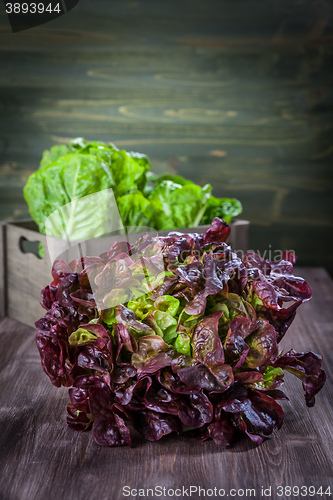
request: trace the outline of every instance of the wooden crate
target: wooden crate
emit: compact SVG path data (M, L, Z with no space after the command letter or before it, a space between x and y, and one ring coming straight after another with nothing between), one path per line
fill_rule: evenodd
M34 326L35 321L44 315L44 310L40 304L40 291L52 281L51 271L52 265L47 249L46 236L37 232L37 227L32 220L1 224L0 264L0 315L10 317L30 326ZM238 220L230 224L231 232L228 242L235 250L246 251L248 247L249 221ZM27 248L31 247L33 242L38 246L38 242L42 243L45 249L45 256L40 258L32 252L26 253ZM194 232L203 233L208 226L201 226L194 228L177 230L181 232ZM159 231L159 235L165 236L170 231ZM112 238L116 240L117 236ZM89 254L93 255L90 250Z

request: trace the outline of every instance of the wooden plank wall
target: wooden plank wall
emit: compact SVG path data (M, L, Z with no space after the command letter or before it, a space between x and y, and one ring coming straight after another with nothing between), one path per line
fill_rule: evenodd
M22 188L29 174L36 169L43 149L79 135L92 139L111 140L121 147L146 153L150 156L155 170L177 172L199 183L211 182L216 196L237 196L244 204L243 218L251 220L251 248L257 250L295 249L301 265L323 265L333 272L331 253L333 222L332 158L333 3L327 0L316 2L309 0L239 0L232 2L225 0L125 0L118 2L81 0L75 8L64 16L43 26L12 35L7 19L1 14L0 109L0 219L27 218L28 212L22 196Z

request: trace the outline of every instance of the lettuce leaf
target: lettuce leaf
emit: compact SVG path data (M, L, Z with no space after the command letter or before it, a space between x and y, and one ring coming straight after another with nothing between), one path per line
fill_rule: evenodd
M216 198L213 196L211 196L208 201L205 211L201 220L201 224L204 225L210 224L214 217L218 217L224 220L228 223L231 221L232 217L238 216L242 211L242 206L239 200L231 198Z
M211 438L218 444L227 447L241 434L246 434L257 446L282 425L284 415L278 400L288 399L280 389L284 382L284 371L290 372L302 381L307 406L313 406L316 396L325 383L325 373L321 367L322 357L312 352L290 351L284 354L278 351L282 322L284 334L293 320L297 308L311 297L311 289L303 279L292 274L294 257L277 263L262 259L251 251L241 259L224 243L230 229L223 220L215 219L204 234L183 234L174 232L165 237L153 237L147 234L131 245L124 242L114 243L109 251L86 260L86 267L82 270L81 261L57 261L52 269L53 282L42 291L42 304L47 313L37 323L36 340L44 370L55 386L69 386L68 424L73 430L84 431L91 426L95 441L101 445L118 446L131 443L131 427L136 428L146 439L156 440L172 432L195 436L202 441ZM142 279L158 280L163 267L166 280L147 294ZM141 295L130 298L134 285ZM100 310L101 303L106 303L108 309ZM141 258L133 260L138 252ZM161 264L155 259L161 255Z
M40 232L45 234L45 219L58 209L68 204L73 201L88 195L114 187L114 180L111 172L107 165L95 156L82 154L67 154L58 158L57 160L32 174L29 178L24 188L24 197L28 204L30 212L32 217L38 225ZM100 222L97 217L91 217L91 206L88 204L81 216L89 226L89 220L92 225ZM82 234L77 235L77 239L85 238L90 228L86 228L83 223ZM75 208L75 204L70 209L74 214ZM99 216L103 216L107 219L106 214L99 214ZM51 236L59 236L56 232ZM108 209L105 206L104 212Z
M219 216L229 222L232 217L241 213L242 207L238 200L227 198L217 199L211 195L212 187L208 184L202 187L179 175L166 174L158 175L150 171L150 161L146 155L131 151L119 150L114 144L97 141L87 141L79 136L65 145L56 145L44 151L38 171L30 176L24 190L24 196L28 204L31 215L39 227L40 232L45 233L45 219L55 210L86 195L111 188L117 202L123 226L137 227L139 232L141 227L150 227L160 230L194 227L200 224L209 224L214 217ZM92 206L85 209L80 208L82 223L90 212L95 221L103 215L101 211L97 214ZM73 232L80 239L99 236L103 234L98 231L91 236L91 227L87 232L81 227ZM64 178L77 168L77 173L73 177L73 187L65 186ZM47 230L50 236L61 237L61 232L52 226ZM104 221L99 221L99 226L106 227ZM109 228L106 233L111 232L115 228Z
M149 197L153 211L153 215L152 219L154 227L162 229L193 227L199 225L201 219L210 195L212 187L208 184L202 188L192 183L187 184L183 186L172 181L168 180L163 180L151 193Z
M141 226L149 227L152 216L152 207L150 201L139 191L137 190L132 193L125 194L119 197L117 201L118 205L119 212L124 226L133 228L137 226L139 231Z

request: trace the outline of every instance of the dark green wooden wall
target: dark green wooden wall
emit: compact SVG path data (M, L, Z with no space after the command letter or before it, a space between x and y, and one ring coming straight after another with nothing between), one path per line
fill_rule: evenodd
M95 1L81 0L77 7L63 17L41 27L12 35L6 17L1 14L0 95L1 116L0 133L0 219L27 218L28 212L22 196L22 188L29 174L36 169L43 149L76 136L115 142L119 146L149 154L155 171L177 172L201 184L211 182L216 196L237 196L244 205L243 217L251 221L251 247L256 250L295 249L302 265L324 265L332 272L333 191L332 187L333 147L332 119L333 41L333 1L291 0L191 0Z

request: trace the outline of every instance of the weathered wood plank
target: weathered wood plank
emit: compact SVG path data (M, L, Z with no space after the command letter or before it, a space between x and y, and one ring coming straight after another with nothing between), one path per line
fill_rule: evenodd
M43 309L39 302L41 290L52 281L51 271L52 267L47 251L44 259L39 259L34 253L22 253L21 239L25 238L29 241L41 241L46 248L46 236L27 229L13 225L6 225L7 238L6 253L7 283L7 312L8 316L28 325L33 326L35 322L43 315ZM32 238L32 234L37 235Z
M333 436L331 413L331 403L333 399L331 366L333 362L332 351L328 346L332 335L332 317L331 300L322 301L323 292L331 298L333 291L333 283L323 269L298 269L308 279L313 291L313 299L301 306L295 321L283 342L283 348L311 348L323 355L328 381L316 399L316 405L310 409L305 406L300 381L289 374L286 378L285 390L291 400L283 403L285 422L282 429L257 449L244 439L231 450L223 450L212 442L201 443L184 438L167 437L156 443L146 443L136 436L134 448L102 448L95 444L90 432L80 434L67 430L65 422L65 408L67 401L67 390L54 388L42 371L37 349L34 343L34 330L7 318L0 323L0 331L3 347L0 356L0 415L2 430L0 437L1 456L0 496L8 500L26 499L39 500L46 498L80 500L84 497L119 500L124 497L122 487L127 485L133 488L153 488L158 485L169 488L188 488L192 485L204 488L224 488L228 494L230 488L256 488L256 498L261 498L261 487L272 486L274 499L277 485L333 487L332 460ZM198 494L193 494L192 498L199 498Z

